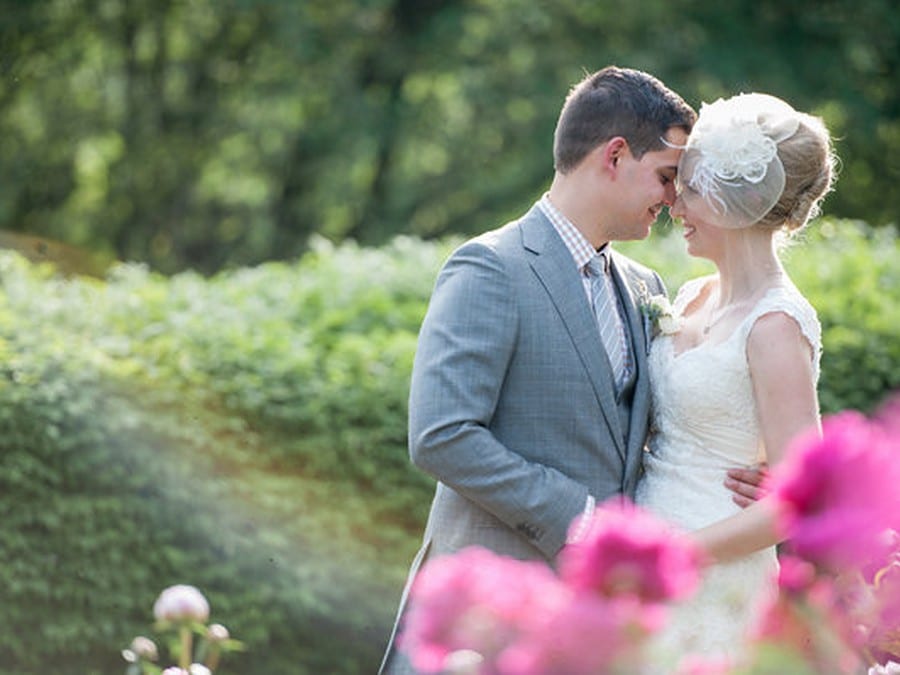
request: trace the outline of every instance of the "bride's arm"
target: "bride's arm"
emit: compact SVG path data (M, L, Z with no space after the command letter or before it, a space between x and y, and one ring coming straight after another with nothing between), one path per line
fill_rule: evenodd
M813 428L820 429L820 422L811 348L796 322L784 313L772 313L759 318L751 330L747 343L747 355L760 427L769 465L774 466L783 459L795 435ZM713 560L720 562L741 557L779 542L771 498L765 497L735 515L692 533L697 541Z

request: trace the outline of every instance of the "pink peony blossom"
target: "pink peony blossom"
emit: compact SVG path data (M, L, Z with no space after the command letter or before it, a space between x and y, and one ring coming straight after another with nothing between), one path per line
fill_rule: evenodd
M153 610L155 618L160 621L195 621L204 622L208 619L210 611L208 602L197 588L187 585L175 585L164 590L155 602Z
M829 577L818 577L814 566L803 560L792 557L784 557L781 561L778 581L779 593L768 601L762 608L751 628L750 637L752 642L774 642L802 654L812 651L812 634L815 624L826 609L836 603L837 591L833 582ZM803 605L815 609L812 614L802 609Z
M817 570L812 564L804 560L791 556L783 556L780 561L778 576L778 587L783 594L798 596L812 588L817 579Z
M873 583L875 577L881 570L895 562L900 564L900 532L892 529L884 532L879 541L878 549L878 553L865 565L860 570L865 580L869 583Z
M477 652L488 665L522 633L530 617L544 614L567 597L570 593L547 566L541 563L520 561L500 556L482 548L472 547L453 555L434 559L425 565L413 584L405 629L398 644L409 656L416 669L426 673L441 672L452 654L465 650Z
M782 570L779 577L779 593L764 606L751 627L749 638L751 645L775 647L783 657L814 667L814 672L843 673L857 672L861 664L858 653L859 643L853 622L843 606L843 588L831 576L817 575L814 566L805 561L788 557L782 559Z
M889 659L900 661L900 560L895 560L876 573L867 602L857 607L857 620L864 629L868 649L882 661Z
M694 591L699 583L700 551L687 537L677 536L666 523L633 505L617 502L608 504L596 510L587 534L582 541L566 548L561 555L561 575L564 581L578 591L590 590L606 598L633 596L645 603L660 603L684 598Z
M682 658L679 664L675 675L729 675L735 671L735 665L732 660L726 657L704 657L697 655L691 654Z
M649 635L661 626L662 607L642 605L635 597L608 599L594 593L580 593L572 592L567 601L554 606L545 615L534 615L514 644L500 654L496 662L496 673L504 675L544 675L550 673L563 673L567 675L590 675L615 672L633 672L641 658L641 648Z
M884 552L884 533L891 528L900 530L900 457L896 438L887 425L873 422L854 412L844 412L824 420L822 437L812 434L804 435L796 440L786 460L772 471L770 491L779 505L779 525L795 554L831 570L859 568Z

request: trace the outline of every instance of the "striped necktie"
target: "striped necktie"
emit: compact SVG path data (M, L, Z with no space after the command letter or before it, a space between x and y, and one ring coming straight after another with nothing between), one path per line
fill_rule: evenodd
M609 359L615 379L616 387L620 387L625 379L628 367L628 354L623 322L619 312L615 292L608 268L608 258L601 252L593 257L586 265L590 279L592 304L602 341Z

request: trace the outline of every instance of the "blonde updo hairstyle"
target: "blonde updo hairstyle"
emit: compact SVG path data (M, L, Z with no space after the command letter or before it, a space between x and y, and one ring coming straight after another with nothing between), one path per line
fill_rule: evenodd
M799 113L800 123L796 133L777 144L777 152L785 171L785 186L777 202L757 224L761 226L793 233L799 232L813 218L819 215L822 200L832 188L836 175L836 157L833 150L829 132L821 119L804 113Z

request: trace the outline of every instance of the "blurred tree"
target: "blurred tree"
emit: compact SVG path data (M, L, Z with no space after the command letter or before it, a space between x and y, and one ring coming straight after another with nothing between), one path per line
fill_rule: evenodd
M652 71L694 103L750 89L770 92L824 116L836 135L843 166L837 192L825 203L827 212L883 225L896 222L900 145L900 94L897 90L900 16L893 0L758 0L618 3L576 0L542 4L515 0L0 0L0 221L0 228L59 240L111 256L144 261L167 273L190 267L203 272L301 254L311 233L376 244L401 231L428 237L485 230L522 211L550 182L553 125L568 87L586 72L612 62Z

